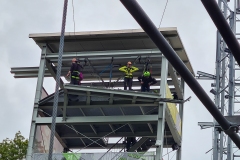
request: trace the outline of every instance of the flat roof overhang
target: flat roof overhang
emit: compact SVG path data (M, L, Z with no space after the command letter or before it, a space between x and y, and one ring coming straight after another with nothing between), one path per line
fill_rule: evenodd
M82 53L87 52L91 56L89 51L101 51L132 50L157 49L156 45L152 41L142 29L131 29L127 30L112 30L102 31L80 32L66 32L65 34L64 53L68 54L80 52L78 56ZM177 28L173 27L167 28L160 28L159 30L165 37L171 45L181 59L186 65L190 71L194 76L194 72L181 40L180 36L177 30ZM43 33L39 34L30 34L28 37L33 39L41 49L43 44L47 44L49 48L49 53L58 53L60 37L60 33ZM151 53L148 55L151 56Z

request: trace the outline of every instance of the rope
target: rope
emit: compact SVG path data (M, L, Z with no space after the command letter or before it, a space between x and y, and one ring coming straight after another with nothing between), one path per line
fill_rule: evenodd
M74 30L74 37L75 35L75 19L74 12L75 14L74 8L74 4L73 0L72 1L72 6L73 14L73 18Z
M75 152L76 153L77 153L82 150L86 148L94 143L95 143L105 137L120 129L125 126L129 124L127 123L123 125L109 133L104 136L100 138L95 141L94 141L88 145L83 148L82 148ZM105 147L104 146L104 148L105 148Z
M111 148L110 146L110 150L109 148L107 152L106 151L104 155L99 158L99 160L100 160L112 149L124 138L122 136L121 139L119 139Z
M166 153L166 154L161 157L163 157L171 153L172 152L173 152L173 150L171 151Z
M161 20L159 25L159 29L160 28L164 15L168 2L168 0L167 0L165 6L164 11L162 15Z
M57 69L56 81L56 85L54 97L53 110L52 122L51 129L50 143L49 147L49 151L48 160L52 160L52 156L54 140L55 132L56 122L57 110L58 104L59 92L60 80L62 64L62 57L64 45L64 40L65 26L66 20L67 8L68 0L64 0L63 14L62 21L62 25L60 41L59 50L58 64Z
M174 157L177 152L175 152L171 158L170 160L172 160L173 156Z
M96 142L98 141L94 141L90 138L80 132L76 130L73 126L71 128L70 126L65 124L65 126L66 126L71 129L75 131L76 133L81 135L90 140L91 141L93 142L91 144L95 143L102 147L102 148L107 149L107 148L98 143ZM99 138L99 140L100 140L100 139Z

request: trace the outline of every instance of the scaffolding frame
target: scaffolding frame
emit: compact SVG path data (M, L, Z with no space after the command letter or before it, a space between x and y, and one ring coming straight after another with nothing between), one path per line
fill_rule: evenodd
M83 86L79 88L71 85L64 84L62 79L60 88L64 90L59 92L65 94L63 105L59 105L58 110L63 113L61 117L57 117L56 122L57 124L75 124L79 123L91 125L93 130L89 138L99 138L107 133L98 133L97 130L92 123L98 122L98 124L105 124L110 125L113 132L110 137L121 137L121 135L114 133L114 123L128 123L129 127L132 128L132 134L128 133L120 132L124 136L135 136L146 137L140 140L133 148L138 148L142 145L142 141L145 141L146 138L154 140L157 137L156 144L151 145L156 148L157 157L161 156L163 147L171 147L171 144L164 144L167 142L164 142L167 137L171 138L173 136L175 142L181 147L181 138L174 123L169 108L167 107L167 102L172 103L179 103L179 116L183 119L184 93L184 82L179 75L162 54L159 50L154 48L152 49L125 50L107 51L100 51L102 52L91 51L92 55L88 53L84 55L84 52L78 52L78 55L82 55L82 57L88 58L87 55L93 60L93 67L97 59L103 55L108 59L106 55L111 54L111 57L119 57L119 63L123 63L127 58L126 53L130 53L130 57L134 58L141 56L151 56L158 61L153 61L156 70L161 69L161 72L154 71L153 76L160 76L158 83L158 91L160 87L161 89L159 94L150 94L150 95L139 92L133 92L110 89L87 87ZM31 127L30 132L29 144L27 154L27 159L31 159L33 155L34 139L36 132L36 126L45 124L50 125L51 117L40 117L37 115L41 112L43 115L46 110L51 109L51 105L41 105L44 101L49 101L49 96L41 101L41 89L42 91L44 77L52 76L54 79L56 75L56 55L53 50L49 47L50 43L37 43L42 50L41 55L40 63L39 67L28 67L12 68L11 72L14 73L16 78L23 78L38 77ZM102 94L109 94L110 99L109 100L108 105L89 105L90 99L87 98L86 103L81 105L69 105L65 102L68 99L67 94L79 94L81 90L87 93L84 95L91 95L91 92L98 92ZM123 115L120 117L110 116L105 114L102 108L116 108L121 107L125 108L133 106L140 106L142 115ZM98 108L102 110L102 117L69 117L67 111L74 108L83 109L89 107ZM150 133L134 132L134 123L147 123ZM176 100L166 97L166 88L168 83L173 87L168 91L176 92L180 100ZM144 111L144 107L149 105L157 107L159 110L157 115L149 115ZM112 104L116 95L120 95L116 98L122 98L121 96L127 100L130 100L130 104ZM64 148L67 147L66 141L70 135L64 135L64 137L59 136L56 131L56 136L63 146ZM63 61L66 64L69 59L73 56L75 52L64 52ZM173 125L168 126L171 132L167 131L167 135L164 135L165 125L165 118L168 123L172 123ZM181 148L177 152L177 160L181 160ZM86 81L86 86L92 84L87 81L94 79L89 77ZM152 122L157 125L157 130L153 129ZM83 139L84 137L81 138L81 134L78 134L77 138ZM179 52L183 52L182 48L176 50ZM108 148L115 144L108 144L107 147ZM61 73L65 76L66 69ZM126 98L126 96L132 96L132 98ZM156 101L150 101L155 97ZM183 121L182 120L180 129L181 130ZM160 67L156 64L160 62ZM103 76L104 80L108 78ZM113 79L117 79L116 75ZM138 85L135 81L134 85ZM96 84L101 84L101 81ZM137 97L144 97L138 99ZM98 70L94 72L100 72ZM185 62L189 64L188 61Z

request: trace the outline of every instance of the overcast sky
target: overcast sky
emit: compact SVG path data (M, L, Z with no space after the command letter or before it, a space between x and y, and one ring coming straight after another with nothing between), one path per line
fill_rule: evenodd
M27 38L30 33L43 33L60 32L61 28L63 0L41 0L35 1L31 0L13 1L0 0L0 52L1 56L0 61L0 98L1 96L0 105L1 109L0 114L0 141L7 137L12 139L17 131L21 131L24 136L28 139L29 134L36 84L36 79L15 79L10 72L10 67L25 67L38 66L41 51L32 39ZM161 27L177 27L179 33L191 63L195 72L202 71L214 74L215 70L216 34L216 29L214 25L203 6L200 0L169 0ZM140 27L122 5L119 0L74 0L75 20L76 31L91 31L108 30L131 29L139 29ZM211 122L212 118L205 108L188 87L186 86L185 93L185 97L192 96L191 101L186 103L184 109L183 138L182 150L183 149L182 159L187 160L196 160L211 159L211 151L207 154L204 153L212 148L212 129L201 130L197 123L200 122ZM167 0L137 0L157 27L159 25L166 1ZM70 0L68 6L68 10L66 26L66 32L74 32L72 1ZM44 85L49 94L54 91L55 84L52 79L45 78ZM209 93L211 81L199 81L202 86L213 100L213 96Z

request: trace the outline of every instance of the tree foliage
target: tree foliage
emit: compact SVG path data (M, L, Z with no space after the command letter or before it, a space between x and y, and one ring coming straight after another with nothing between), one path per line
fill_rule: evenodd
M25 158L26 158L27 149L28 145L28 140L26 139L22 136L20 131L19 131L15 134L15 138L12 140L11 140L8 138L4 139L0 144L0 160L21 160Z

